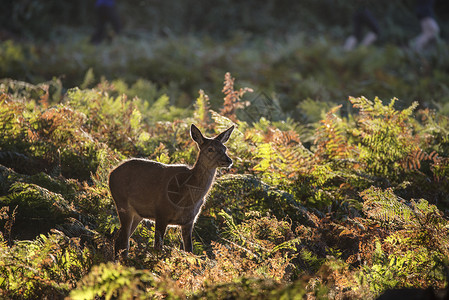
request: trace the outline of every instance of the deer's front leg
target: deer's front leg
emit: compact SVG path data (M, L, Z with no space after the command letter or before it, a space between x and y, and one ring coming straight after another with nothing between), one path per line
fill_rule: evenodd
M192 235L193 223L189 223L191 224L183 225L181 226L183 242L183 245L184 251L189 252L193 252L192 241Z
M164 220L156 219L155 224L155 231L154 244L154 248L158 250L162 250L163 242L164 237L166 229L168 224Z
M120 253L125 257L129 256L128 255L129 245L129 239L131 234L131 230L133 219L133 217L131 213L124 209L119 209L119 213L118 213L121 225L120 229L119 230L117 238L115 242L115 255L117 259Z

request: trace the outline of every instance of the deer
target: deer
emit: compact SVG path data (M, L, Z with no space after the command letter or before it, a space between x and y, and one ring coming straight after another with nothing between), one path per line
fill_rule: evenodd
M230 127L213 138L206 138L195 125L191 124L190 135L199 150L193 168L183 164L165 164L147 159L133 158L124 161L111 171L109 175L109 186L120 222L120 226L114 246L116 259L121 256L127 257L129 249L129 239L143 219L155 222L155 231L153 249L162 250L165 232L168 226L177 226L181 228L183 250L187 252L193 252L192 241L192 233L194 225L201 211L203 205L215 179L217 168L221 167L228 168L232 166L232 159L226 154L227 150L225 145L235 126Z

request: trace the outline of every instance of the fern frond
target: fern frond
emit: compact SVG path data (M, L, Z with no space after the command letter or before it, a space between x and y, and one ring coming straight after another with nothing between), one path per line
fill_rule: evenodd
M235 122L237 122L236 111L237 109L242 108L250 104L247 102L241 102L241 98L248 92L254 92L251 88L246 87L239 90L234 90L234 84L235 78L232 78L231 74L228 71L225 75L224 86L222 91L225 95L224 100L223 107L220 111L221 114Z
M414 217L413 210L397 197L391 188L384 190L373 186L360 193L360 195L364 201L363 206L363 210L366 215L383 223L390 224L394 223L400 225L414 221Z
M317 148L315 155L320 159L328 159L332 160L347 159L351 157L354 151L354 147L349 142L341 126L342 121L336 114L341 107L341 105L339 105L330 110L326 115L326 118L320 121L321 125L316 129L316 138L314 142Z
M360 116L356 121L357 128L352 131L354 137L359 141L360 156L360 161L364 163L368 171L377 176L379 175L395 178L404 168L409 169L419 169L421 161L420 157L411 155L419 150L419 136L413 133L413 121L411 115L418 104L414 103L406 109L399 111L394 108L395 98L391 100L389 105L383 105L382 101L376 97L374 101L370 101L364 97L354 98L349 99L353 106L360 110Z
M206 128L209 127L210 120L209 115L210 106L209 97L203 90L199 90L199 96L196 100L195 104L194 117L195 119L202 128Z
M221 131L235 124L232 119L229 118L216 112L213 110L209 110L212 119L216 125L216 129Z
M433 163L433 165L435 165L439 164L443 160L436 151L433 151L429 154L424 151L423 150L418 148L412 152L406 157L401 161L401 164L405 170L410 171L419 171L420 168L421 170L421 163L424 161L429 161Z

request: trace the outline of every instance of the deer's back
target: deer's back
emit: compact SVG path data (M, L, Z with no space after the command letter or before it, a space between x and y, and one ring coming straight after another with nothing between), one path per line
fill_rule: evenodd
M109 182L110 189L115 201L120 201L120 199L125 199L128 201L136 201L140 203L147 203L151 197L152 202L162 201L166 196L167 184L172 177L179 173L189 172L190 170L186 165L168 165L149 160L141 159L131 159L124 162L118 166L110 173Z

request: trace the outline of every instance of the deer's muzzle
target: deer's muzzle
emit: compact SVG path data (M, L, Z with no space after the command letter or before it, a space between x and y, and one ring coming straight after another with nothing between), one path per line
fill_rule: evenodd
M227 168L231 167L233 162L231 158L227 157L224 158L224 159L220 161L220 167L227 167Z

